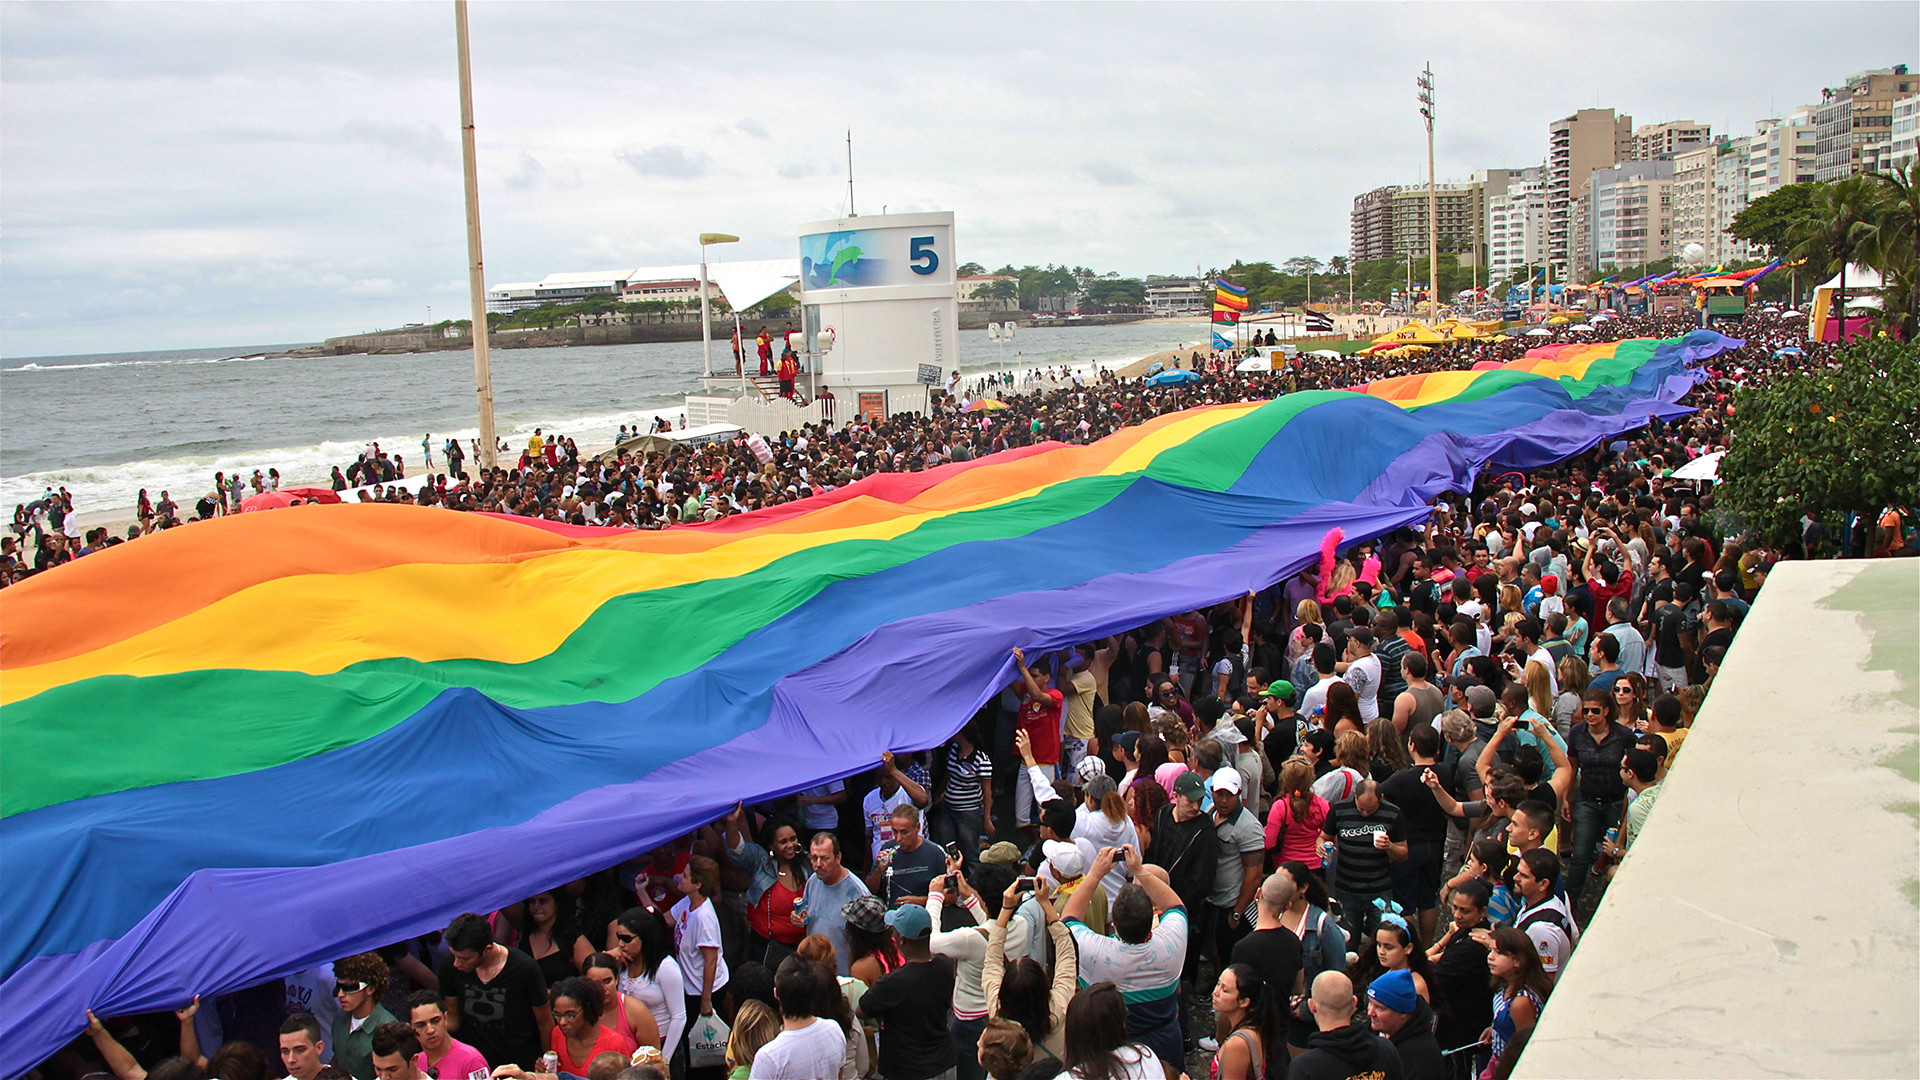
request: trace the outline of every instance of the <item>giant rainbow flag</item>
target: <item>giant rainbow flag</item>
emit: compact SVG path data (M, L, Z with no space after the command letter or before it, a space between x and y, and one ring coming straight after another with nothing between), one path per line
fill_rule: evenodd
M13 885L0 905L0 1074L19 1075L84 1029L86 1008L105 1016L170 1008L434 929L462 910L487 911L618 862L722 814L735 800L771 797L870 767L883 750L937 746L1009 680L1011 648L1058 648L1267 586L1309 564L1331 525L1359 540L1423 520L1427 498L1468 487L1479 469L1543 467L1656 417L1680 415L1694 364L1740 343L1699 330L1683 339L1547 347L1498 370L1431 374L1174 413L1087 446L1042 445L918 473L880 475L823 496L716 523L661 532L598 530L408 506L319 506L223 518L107 550L0 592L0 850Z

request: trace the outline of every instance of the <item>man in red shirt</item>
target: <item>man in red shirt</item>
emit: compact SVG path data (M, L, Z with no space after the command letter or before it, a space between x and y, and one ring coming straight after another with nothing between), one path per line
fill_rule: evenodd
M1015 648L1011 652L1022 679L1013 688L1022 701L1018 714L1018 726L1028 737L1036 766L1049 780L1056 775L1061 746L1061 717L1064 701L1063 693L1050 687L1050 674L1044 669L1037 673L1028 668L1022 650ZM1030 771L1022 768L1016 775L1015 824L1024 831L1033 832L1037 809Z

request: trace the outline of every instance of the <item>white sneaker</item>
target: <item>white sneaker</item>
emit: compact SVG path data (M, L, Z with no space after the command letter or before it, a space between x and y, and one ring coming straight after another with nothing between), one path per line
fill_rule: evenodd
M1200 1037L1196 1044L1200 1050L1209 1054L1216 1053L1219 1048L1219 1044L1218 1040L1210 1036Z

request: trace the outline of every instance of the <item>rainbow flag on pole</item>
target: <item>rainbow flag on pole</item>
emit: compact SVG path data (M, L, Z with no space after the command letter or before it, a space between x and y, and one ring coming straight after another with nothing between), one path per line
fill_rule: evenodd
M1247 288L1234 285L1224 279L1216 279L1214 305L1216 309L1224 308L1243 313L1248 307Z

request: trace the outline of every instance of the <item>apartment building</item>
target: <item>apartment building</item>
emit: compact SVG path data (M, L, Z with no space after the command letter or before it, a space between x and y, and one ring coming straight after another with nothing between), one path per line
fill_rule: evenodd
M1834 181L1861 172L1869 160L1877 161L1880 151L1867 149L1870 145L1891 142L1894 102L1920 91L1920 80L1910 75L1905 64L1850 75L1844 86L1825 89L1821 102L1814 107L1815 145L1815 180Z
M1708 145L1712 142L1710 126L1690 120L1677 120L1655 125L1644 125L1635 130L1632 137L1631 160L1670 160Z
M1705 262L1718 262L1720 229L1719 222L1719 160L1723 155L1723 145L1710 145L1675 155L1673 159L1672 194L1672 249L1677 256L1690 244L1700 244ZM1737 174L1741 195L1745 194L1744 160Z
M1633 125L1631 116L1617 115L1613 109L1585 109L1549 124L1549 149L1545 176L1548 260L1553 263L1556 279L1565 279L1576 241L1574 223L1575 201L1595 169L1603 169L1633 157Z
M1920 157L1920 93L1896 101L1893 106L1890 147L1886 162L1890 170L1903 168L1909 163Z
M1546 258L1547 229L1545 171L1544 166L1515 170L1489 170L1486 199L1487 219L1485 227L1489 281L1495 281L1527 267L1541 265Z
M1427 185L1388 185L1356 196L1350 218L1349 258L1355 261L1402 258L1409 252L1421 259L1428 250ZM1437 184L1435 204L1439 245L1441 252L1479 252L1484 250L1485 190L1482 180Z

